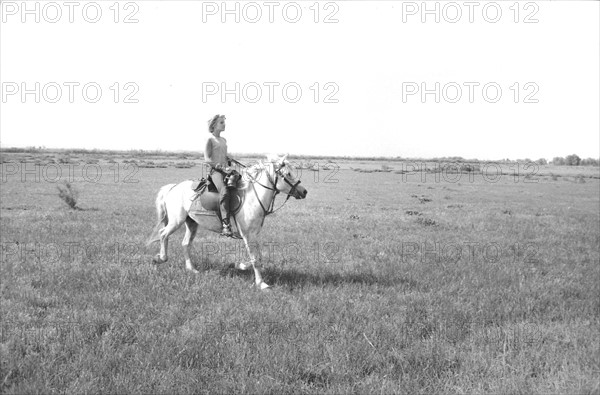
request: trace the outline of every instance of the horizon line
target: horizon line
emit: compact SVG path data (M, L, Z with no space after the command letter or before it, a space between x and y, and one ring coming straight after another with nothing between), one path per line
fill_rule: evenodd
M93 148L49 148L44 146L12 147L2 147L0 144L0 153L16 153L39 152L55 152L74 151L81 154L90 153L122 154L131 153L143 153L155 155L162 154L178 154L203 155L202 151L179 150L147 149L115 149ZM388 156L384 155L374 156L344 155L325 155L303 154L295 154L289 153L289 157L303 159L307 158L330 159L374 160L445 160L491 162L536 162L543 159L550 163L555 158L549 159L543 157L533 160L527 158L509 159L511 158L493 159L485 159L471 158L467 159L461 156L423 157L416 157ZM266 156L266 153L252 153L234 152L230 155L240 157L259 157ZM589 159L600 160L600 157L596 158L590 157L586 158L580 157L580 159ZM570 155L580 155L574 154L569 154L561 158L565 158Z

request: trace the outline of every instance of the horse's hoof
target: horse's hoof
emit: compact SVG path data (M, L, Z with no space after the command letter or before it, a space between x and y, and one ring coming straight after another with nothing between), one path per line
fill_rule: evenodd
M195 274L199 274L200 272L194 268L194 267L190 265L186 265L186 269L191 272Z
M261 282L259 286L258 284L258 288L262 291L266 291L270 290L270 286L267 284L263 282L262 283Z
M185 268L191 272L195 274L201 273L199 271L194 268L194 266L192 266L192 262L186 262L185 264Z
M155 264L162 264L166 262L167 262L168 258L162 259L160 256L160 254L158 254L153 258L152 262Z
M242 262L238 263L235 266L236 269L244 271L249 269L249 265L245 263L240 263Z

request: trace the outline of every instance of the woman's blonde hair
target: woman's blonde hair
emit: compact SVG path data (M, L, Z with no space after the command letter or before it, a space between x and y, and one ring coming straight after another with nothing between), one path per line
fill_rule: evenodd
M217 114L208 121L208 128L210 133L214 133L214 129L219 118L221 118L225 119L225 115L221 115Z

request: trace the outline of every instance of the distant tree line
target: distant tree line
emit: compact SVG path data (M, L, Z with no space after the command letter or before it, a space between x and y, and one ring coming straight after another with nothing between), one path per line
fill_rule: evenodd
M155 150L121 150L99 149L67 148L66 149L54 148L48 149L43 146L32 146L27 148L7 147L0 147L0 153L56 153L68 155L73 154L100 154L108 155L117 154L133 156L150 157L176 157L180 159L203 159L203 153L196 151L164 151L159 149ZM480 162L484 163L499 162L490 160L466 159L460 156L427 158L419 158L387 157L382 156L374 157L344 156L308 155L289 154L289 160L346 160L379 161L416 160L434 162ZM593 158L581 159L576 153L565 157L555 157L549 163L544 157L534 161L528 158L512 160L507 158L499 161L506 163L527 163L534 162L539 165L584 166L600 166L600 160ZM261 158L262 154L240 153L234 153L234 156L246 158Z
M552 165L575 166L599 166L600 164L599 160L593 158L581 159L577 154L573 154L565 157L556 157L552 159L551 163Z

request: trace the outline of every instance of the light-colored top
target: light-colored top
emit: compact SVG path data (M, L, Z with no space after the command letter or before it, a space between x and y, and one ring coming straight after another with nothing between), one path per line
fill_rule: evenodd
M207 140L205 147L204 153L205 161L213 165L220 164L227 167L227 143L226 139L222 137L218 137L211 135Z

